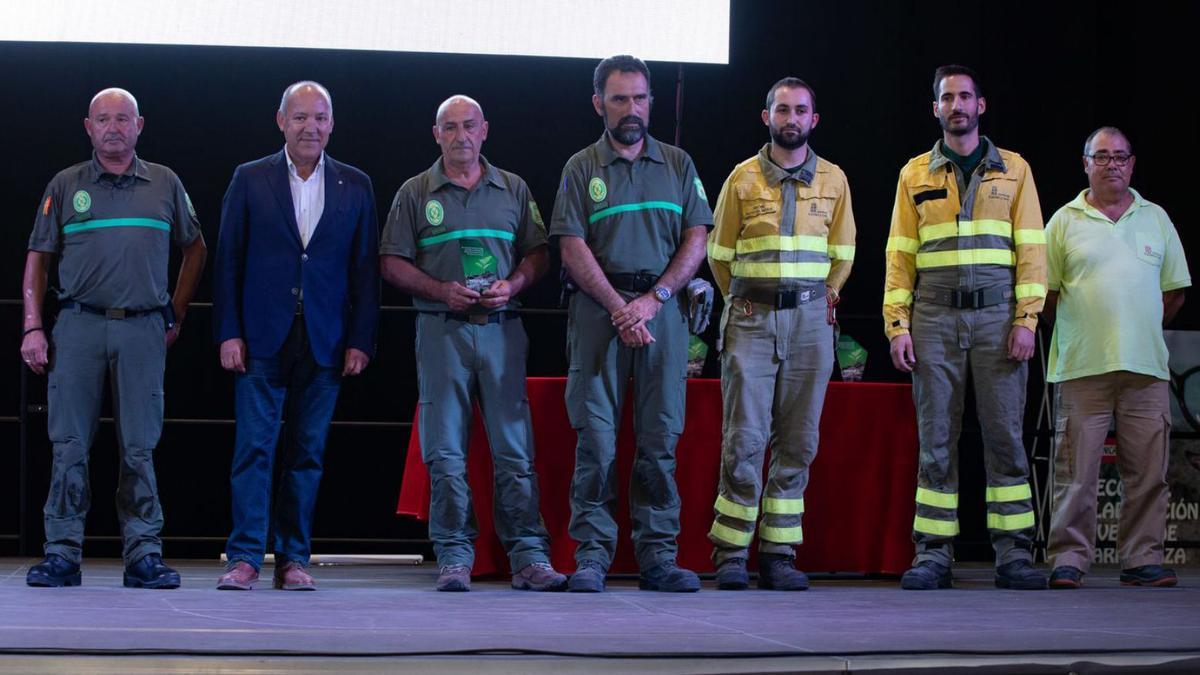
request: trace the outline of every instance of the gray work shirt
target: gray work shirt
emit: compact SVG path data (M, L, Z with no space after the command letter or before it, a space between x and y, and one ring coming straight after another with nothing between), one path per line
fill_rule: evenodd
M466 276L462 259L464 243L481 245L495 260L497 278L505 279L512 273L522 256L547 242L542 217L526 183L517 175L493 166L481 155L483 174L478 184L469 190L455 184L446 176L440 157L430 168L405 182L396 193L381 236L380 253L406 258L423 272L440 281L456 281L464 285ZM414 296L412 305L421 310L446 312L450 308L442 302ZM488 313L494 310L477 305L469 308L469 313ZM513 297L503 309L515 309L520 303Z
M681 245L683 229L696 226L712 227L713 218L704 189L689 155L680 148L660 142L647 134L641 155L631 162L621 157L611 146L606 133L594 144L575 154L564 167L550 227L550 237L577 236L583 238L605 274L649 273L660 276Z
M60 299L70 299L102 309L147 310L169 303L168 283L169 242L184 246L191 244L200 233L198 219L180 180L170 168L135 158L126 173L118 176L105 171L93 154L93 158L61 171L49 183L39 206L27 249L59 255Z

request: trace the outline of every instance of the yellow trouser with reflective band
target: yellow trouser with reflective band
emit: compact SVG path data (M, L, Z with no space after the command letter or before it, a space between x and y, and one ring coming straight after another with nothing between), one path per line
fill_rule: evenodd
M718 565L733 557L745 558L757 528L760 552L793 556L793 546L802 543L803 494L808 482L808 468L817 453L819 421L833 361L832 328L826 321L826 302L810 302L793 309L777 310L732 296L723 317L722 387L724 420L721 475L709 538L714 543L713 561ZM768 442L773 442L767 480L763 486L763 466Z

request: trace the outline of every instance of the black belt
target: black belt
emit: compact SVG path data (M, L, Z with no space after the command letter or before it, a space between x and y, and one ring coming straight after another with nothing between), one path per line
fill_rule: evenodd
M451 320L480 325L491 324L518 318L519 314L515 311L507 310L498 311L487 314L470 314L454 312L445 312L420 310L418 313L441 317L445 320Z
M1002 286L988 288L971 291L964 291L948 289L930 288L917 289L914 294L914 300L960 309L970 309L983 308L1007 303L1013 296L1012 287Z
M119 320L152 314L163 313L163 308L157 308L137 310L133 310L114 308L105 309L89 305L73 300L65 300L60 303L61 309L73 309L78 308L84 312L103 316L108 319L115 319Z
M653 289L657 282L659 277L655 275L647 273L636 273L632 274L617 274L605 275L614 289L637 293L646 293Z
M737 296L754 302L771 305L776 309L790 309L813 301L819 298L824 299L827 293L826 286L822 285L805 288L779 289L773 291L765 289L748 289L737 292Z

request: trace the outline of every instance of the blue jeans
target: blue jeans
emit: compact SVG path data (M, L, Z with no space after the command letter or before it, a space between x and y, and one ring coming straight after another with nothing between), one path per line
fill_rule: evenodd
M236 438L231 477L233 529L225 548L230 565L241 560L260 570L270 527L277 567L290 560L308 566L311 549L311 526L322 469L326 436L340 388L341 369L320 367L313 358L302 319L298 317L287 340L277 355L266 359L247 359L246 372L235 377ZM279 456L278 479L274 481L274 462L282 417L286 409L286 439Z

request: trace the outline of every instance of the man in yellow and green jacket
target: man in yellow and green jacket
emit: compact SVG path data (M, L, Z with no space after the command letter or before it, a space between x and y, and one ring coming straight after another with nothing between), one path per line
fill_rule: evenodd
M943 128L943 139L929 152L913 158L901 170L886 252L887 265L883 311L893 364L901 371L911 372L921 442L913 538L917 548L913 567L902 578L902 588L916 590L950 587L953 537L959 532L957 447L968 375L973 381L984 446L988 526L996 557L996 586L1005 588L1046 589L1046 575L1032 566L1032 539L1035 525L1027 457L1022 435L1028 360L1034 352L1036 324L1046 296L1046 258L1042 216L1030 167L1018 154L998 148L978 131L979 117L987 108L974 71L952 64L935 71L933 112Z
M718 197L707 257L725 301L721 325L723 417L722 466L714 521L710 531L719 589L736 590L748 587L746 560L757 522L759 541L759 588L800 591L808 587L807 577L794 567L795 546L803 542L801 523L809 466L817 453L819 422L833 363L833 323L830 305L849 275L855 248L855 228L847 179L839 167L817 156L808 145L808 136L819 120L811 87L798 78L783 78L769 90L762 119L772 138L756 155L736 166ZM765 490L761 480L764 455L769 441L772 455Z

